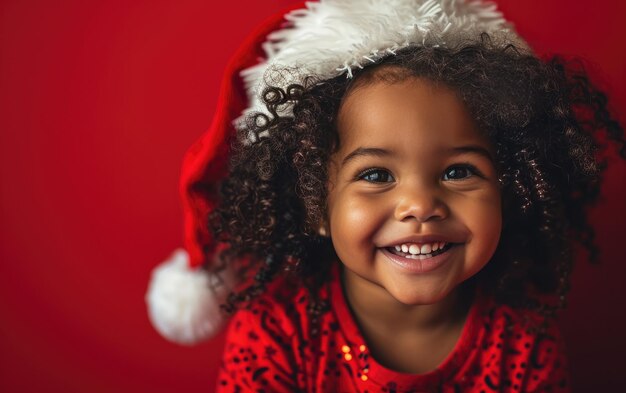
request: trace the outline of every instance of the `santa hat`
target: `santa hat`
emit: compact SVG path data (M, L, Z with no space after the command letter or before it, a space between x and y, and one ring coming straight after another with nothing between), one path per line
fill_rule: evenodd
M513 44L522 49L529 48L491 3L476 1L442 0L319 0L278 14L267 20L246 39L226 68L219 93L217 109L209 129L188 151L183 162L180 187L185 221L185 249L179 249L153 271L146 298L150 319L157 330L169 340L183 344L192 344L212 336L219 332L226 318L219 308L236 284L234 274L227 268L214 273L218 246L207 226L207 218L218 202L218 183L226 176L229 151L227 140L235 133L236 128L243 128L245 116L257 112L266 112L259 96L268 85L285 87L293 83L302 84L307 76L314 75L323 80L343 74L350 78L353 72L409 46L452 47L477 41L481 32L487 32L496 43ZM279 113L290 117L292 108L286 105Z

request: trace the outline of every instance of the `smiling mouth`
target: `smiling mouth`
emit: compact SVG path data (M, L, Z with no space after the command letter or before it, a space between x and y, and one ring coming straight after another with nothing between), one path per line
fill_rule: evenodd
M403 244L385 248L388 252L407 259L411 259L422 260L431 258L446 252L456 245L455 243L444 243L439 245L436 250L433 250L434 247L427 247L425 248L418 245L411 245Z

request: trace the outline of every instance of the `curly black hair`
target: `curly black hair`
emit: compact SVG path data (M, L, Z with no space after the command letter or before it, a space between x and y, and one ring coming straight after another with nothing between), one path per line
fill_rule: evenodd
M489 136L494 146L504 208L504 224L499 244L491 262L474 278L501 302L520 308L532 309L549 318L564 306L573 262L573 248L576 242L585 247L593 261L599 252L593 242L594 232L587 220L586 210L599 196L601 172L605 165L597 156L608 139L616 142L620 157L626 158L626 146L622 128L608 113L606 96L591 84L581 63L556 57L544 60L512 45L500 45L484 33L478 41L452 48L434 47L408 47L355 73L352 79L341 76L326 81L310 77L302 84L291 85L286 88L268 87L261 95L270 115L259 113L249 116L245 127L233 141L230 173L221 186L221 203L209 218L209 225L218 240L230 245L222 255L223 263L237 263L248 284L232 294L225 308L231 311L262 293L277 276L287 271L308 288L314 300L317 287L322 283L335 256L330 239L318 235L317 230L325 215L329 158L340 144L335 123L341 100L354 86L382 80L391 83L409 77L418 77L452 88L466 105L481 130ZM328 306L313 300L311 314L320 312ZM281 116L281 110L287 105L292 107L294 116Z

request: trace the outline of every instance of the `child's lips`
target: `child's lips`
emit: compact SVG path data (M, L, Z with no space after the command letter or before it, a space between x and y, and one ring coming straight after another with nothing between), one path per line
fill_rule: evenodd
M424 274L435 270L446 263L450 258L455 248L460 244L448 243L443 249L424 255L409 255L409 257L396 254L388 247L379 248L386 258L391 261L393 266L395 266L408 273L415 274Z

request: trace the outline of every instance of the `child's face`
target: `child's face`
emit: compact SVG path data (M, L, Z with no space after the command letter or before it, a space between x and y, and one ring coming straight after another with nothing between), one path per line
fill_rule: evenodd
M443 299L458 285L482 269L492 256L498 243L501 229L501 200L498 181L489 140L480 134L463 103L449 90L415 78L392 84L375 82L356 88L344 100L338 114L339 149L332 157L329 169L328 224L334 247L352 281L381 287L403 304L433 304ZM414 256L418 248L423 255Z

